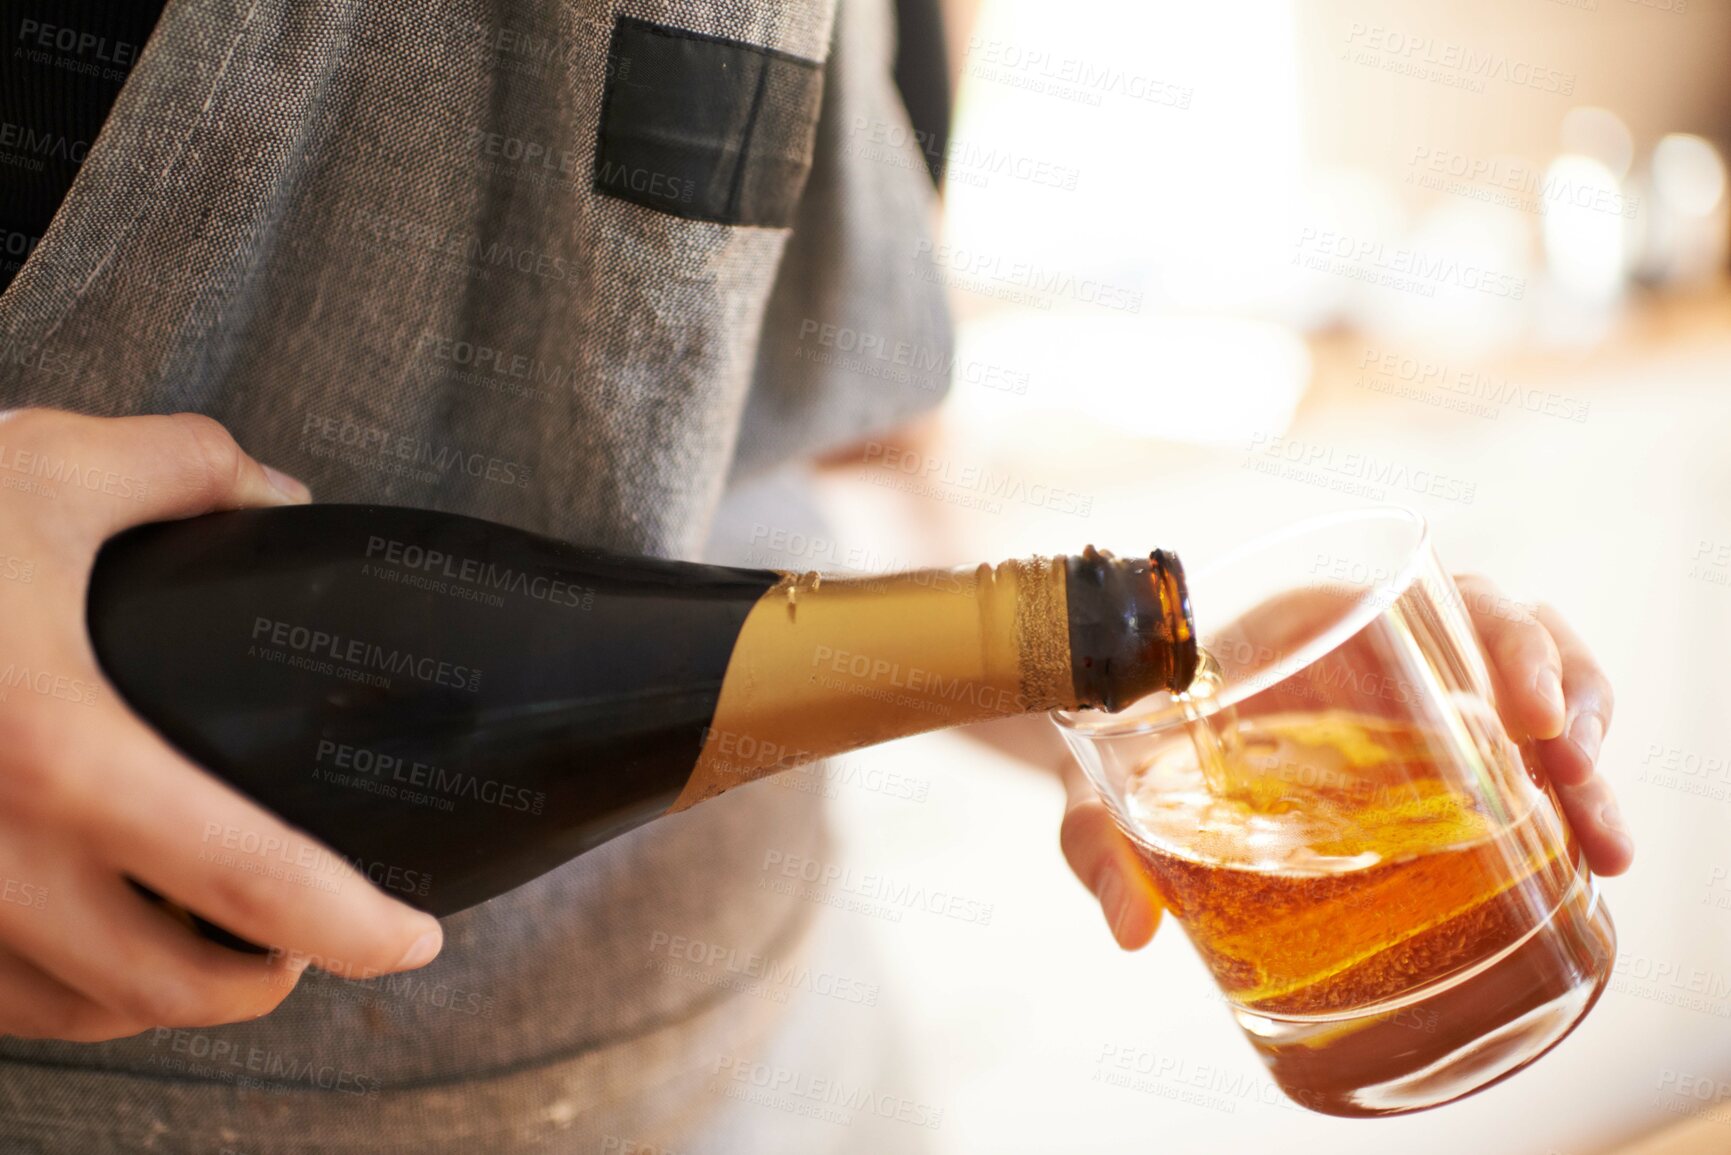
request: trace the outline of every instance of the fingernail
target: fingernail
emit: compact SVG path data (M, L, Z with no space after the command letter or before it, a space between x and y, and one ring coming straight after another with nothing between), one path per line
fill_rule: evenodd
M405 954L397 965L402 969L413 969L426 965L437 955L442 944L442 931L436 928L423 934Z
M1556 714L1562 714L1565 707L1559 676L1555 670L1547 667L1541 670L1534 680L1534 688Z
M1100 890L1099 899L1115 938L1121 939L1121 930L1129 911L1129 897L1120 876L1115 871L1109 873Z
M1589 763L1596 763L1601 747L1604 731L1603 723L1597 715L1588 713L1579 716L1571 726L1569 732L1570 740Z
M298 502L310 502L310 489L301 481L269 465L262 465L262 469L273 488L286 497Z

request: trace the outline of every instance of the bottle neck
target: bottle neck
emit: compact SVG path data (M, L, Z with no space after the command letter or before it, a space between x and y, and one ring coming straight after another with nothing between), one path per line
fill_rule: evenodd
M672 810L676 811L774 771L912 734L1028 712L1089 706L1116 709L1154 690L1187 686L1196 662L1182 574L1169 554L1125 562L1090 548L1078 557L1030 558L967 570L924 570L877 576L786 575L755 604L739 634L697 765Z
M1198 667L1199 653L1183 569L1175 553L1154 549L1147 558L1119 558L1089 545L1082 554L1064 558L1067 577L1068 637L1076 703L1115 712L1160 689L1178 692L1190 686Z

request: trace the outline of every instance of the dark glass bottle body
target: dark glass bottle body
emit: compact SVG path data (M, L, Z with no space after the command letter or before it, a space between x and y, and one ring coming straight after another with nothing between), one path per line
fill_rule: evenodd
M389 506L314 505L227 513L138 527L107 543L93 572L88 605L92 643L108 677L133 708L190 758L324 843L385 891L435 915L453 913L516 886L647 820L801 761L944 725L1052 706L1108 705L1188 677L1196 655L1175 558L1121 561L1102 554L851 580L616 555L461 516ZM892 696L877 692L911 670L920 676Z

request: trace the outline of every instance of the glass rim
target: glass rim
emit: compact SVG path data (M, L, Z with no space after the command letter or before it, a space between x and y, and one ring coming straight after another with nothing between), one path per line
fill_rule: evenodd
M1258 536L1235 547L1196 570L1187 582L1298 537L1343 524L1388 521L1404 523L1417 531L1398 568L1386 582L1370 586L1366 593L1385 592L1387 597L1364 596L1351 606L1336 623L1296 650L1283 664L1280 677L1265 682L1256 675L1227 687L1225 692L1208 700L1202 715L1212 715L1298 675L1366 626L1414 583L1429 551L1432 535L1428 521L1418 512L1406 506L1375 506L1311 516ZM1163 732L1188 720L1184 710L1173 708L1146 717L1131 717L1129 710L1118 713L1087 709L1049 711L1058 728L1088 738L1113 738Z

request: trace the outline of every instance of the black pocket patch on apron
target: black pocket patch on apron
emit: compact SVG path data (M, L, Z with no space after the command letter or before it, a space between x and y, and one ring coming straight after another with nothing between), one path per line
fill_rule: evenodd
M622 17L616 23L609 50L593 184L596 192L680 217L736 225L782 227L791 225L809 171L822 91L820 63L757 46Z

